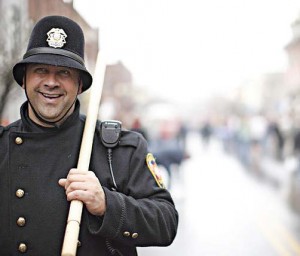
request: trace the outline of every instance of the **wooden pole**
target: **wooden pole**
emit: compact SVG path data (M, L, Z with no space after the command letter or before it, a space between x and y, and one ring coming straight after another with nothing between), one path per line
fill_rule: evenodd
M100 105L100 101L101 97L106 67L105 61L103 55L102 57L99 51L97 58L94 80L91 89L86 121L83 134L77 168L80 170L87 171L89 170L89 166L96 124L98 117L98 112ZM78 200L71 201L65 234L62 250L61 256L75 256L76 254L78 240L83 206L82 202Z

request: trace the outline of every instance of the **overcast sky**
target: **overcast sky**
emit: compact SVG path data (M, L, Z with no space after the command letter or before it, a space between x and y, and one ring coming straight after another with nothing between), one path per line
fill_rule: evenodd
M110 63L120 60L129 68L133 75L135 83L155 92L159 92L177 101L188 101L206 98L213 93L226 93L238 85L246 78L263 73L284 70L286 66L286 55L283 49L292 37L291 24L300 12L300 2L296 0L204 0L74 0L75 7L93 27L98 27L100 31L100 44L101 50L105 51ZM199 93L195 91L199 87Z

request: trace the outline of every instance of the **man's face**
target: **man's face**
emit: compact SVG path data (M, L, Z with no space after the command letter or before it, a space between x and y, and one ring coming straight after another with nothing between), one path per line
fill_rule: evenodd
M80 94L82 90L82 85L80 81L79 72L75 69L42 64L29 64L26 68L26 84L22 86L24 89L26 85L27 96L32 106L40 117L49 122L56 122L65 116L61 122L73 112L74 108L72 105L78 94ZM43 126L46 126L35 115L29 103L29 117L35 122Z

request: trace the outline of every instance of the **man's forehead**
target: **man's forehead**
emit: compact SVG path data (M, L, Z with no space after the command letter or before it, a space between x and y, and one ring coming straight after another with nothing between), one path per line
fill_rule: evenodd
M49 65L50 64L34 63L30 63L25 65L30 68L40 67L48 69L64 69L76 71L80 72L78 70L73 68L61 66Z

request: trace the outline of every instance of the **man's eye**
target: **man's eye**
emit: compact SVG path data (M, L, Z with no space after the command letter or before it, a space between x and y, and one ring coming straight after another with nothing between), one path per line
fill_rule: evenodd
M59 72L61 75L68 76L70 75L70 71L68 70L60 70Z

